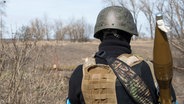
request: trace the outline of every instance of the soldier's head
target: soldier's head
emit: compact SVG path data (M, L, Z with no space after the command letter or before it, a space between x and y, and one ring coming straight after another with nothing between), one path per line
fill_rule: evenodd
M125 40L129 42L130 42L132 35L138 35L137 30L136 23L135 25L133 17L131 13L127 8L119 6L109 6L111 7L107 7L100 11L97 18L94 33L94 37L101 40L102 41L107 38L111 37L115 37L120 39L121 40Z

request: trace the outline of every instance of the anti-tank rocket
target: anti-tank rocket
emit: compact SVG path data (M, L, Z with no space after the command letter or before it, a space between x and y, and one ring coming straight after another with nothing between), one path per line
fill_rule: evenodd
M156 19L155 36L154 42L153 55L153 62L155 75L159 86L160 96L161 104L171 104L171 90L170 92L172 78L173 74L172 66L173 66L172 56L169 44L167 35L168 29L164 24L163 17L163 15L161 14L157 14Z

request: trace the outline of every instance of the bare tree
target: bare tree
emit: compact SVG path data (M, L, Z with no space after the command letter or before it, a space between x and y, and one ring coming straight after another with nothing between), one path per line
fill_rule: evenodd
M48 20L48 19L47 15L44 15L44 18L43 25L45 29L44 28L45 32L45 35L47 40L50 40L50 34L51 26Z
M6 2L7 1L3 0L1 1L0 2L0 39L4 38L3 37L4 30L5 24L4 26L4 21L3 17L7 16L6 15L5 10L6 4L5 6Z
M34 40L36 41L44 39L44 38L46 35L48 40L49 36L49 30L50 32L49 27L51 26L46 23L44 23L39 19L38 18L34 19L33 21L31 21L30 25L25 26L27 25L21 27L19 30L15 30L17 31L15 34L16 39L19 38L17 39L26 40Z
M77 20L76 20L73 18L72 18L67 25L63 26L63 25L61 20L56 20L54 26L54 31L55 37L57 40L61 40L68 39L71 41L86 41L88 40L90 35L91 35L93 31L92 30L92 26L85 21L84 18Z
M26 41L34 39L33 38L31 31L31 28L28 26L23 26L18 30L17 31L15 34L15 39L18 39Z
M184 3L184 0L176 0L178 1L172 0L168 0L167 5L169 5L164 8L164 11L167 24L169 25L171 30L170 33L171 43L173 47L174 45L174 48L180 52L180 57L176 60L177 62L177 69L184 69L181 67L184 67L183 65L184 65L183 59L184 57L184 5L183 7Z
M172 31L172 34L177 36L177 38L183 38L184 36L184 30L183 32L184 28L184 9L183 4L184 6L184 0L179 0L177 1L173 0L169 0L169 2L168 2L170 6L169 5L166 9L167 13L166 11L167 18L167 22L168 21L170 22L168 23L171 27Z
M86 41L90 38L89 37L92 33L91 28L93 27L91 26L82 18L83 19L75 20L71 20L69 24L65 26L62 30L63 33L65 34L66 38L70 39L70 41Z
M90 24L86 23L85 26L85 30L84 34L85 38L84 37L85 40L83 41L87 41L93 33L93 26Z
M145 16L148 21L149 25L150 35L151 35L151 39L153 39L155 24L155 14L154 16L155 12L154 14L154 8L155 4L154 1L146 0L142 0L140 1L142 5L141 6L141 10Z
M54 33L55 39L59 40L63 40L64 38L65 32L66 34L66 30L67 29L63 28L63 24L61 20L55 20L54 27L53 25L54 31Z
M167 5L163 5L168 1L164 0L157 0L157 5L156 5L158 12L159 12L163 13L164 9L164 7Z
M30 25L31 31L32 35L33 33L33 38L37 40L40 40L44 38L46 31L46 30L43 23L40 19L37 18L32 21L31 22L31 27Z

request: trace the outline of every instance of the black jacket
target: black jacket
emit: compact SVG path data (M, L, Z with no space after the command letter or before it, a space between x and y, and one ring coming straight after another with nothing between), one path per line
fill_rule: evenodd
M81 86L83 74L82 69L82 65L79 65L74 71L70 79L69 84L69 88L68 99L70 100L71 104L85 104L81 90ZM155 87L151 72L149 67L147 63L143 61L142 62L132 67L132 68L142 79L148 87L151 93L152 99L153 97L154 104L158 104L158 97L157 90ZM115 40L105 40L100 44L99 49L100 50L105 50L108 55L113 57L117 57L122 54L126 53L130 54L131 53L131 49L129 44L127 42ZM118 104L136 104L126 91L125 89L117 79L116 82L116 92ZM96 58L96 63L99 64L106 64L108 63L104 60L99 58Z

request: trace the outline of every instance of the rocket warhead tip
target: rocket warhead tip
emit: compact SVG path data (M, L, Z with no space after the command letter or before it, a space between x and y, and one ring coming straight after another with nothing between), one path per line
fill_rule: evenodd
M163 14L161 13L157 13L156 16L156 20L162 20L163 18Z

